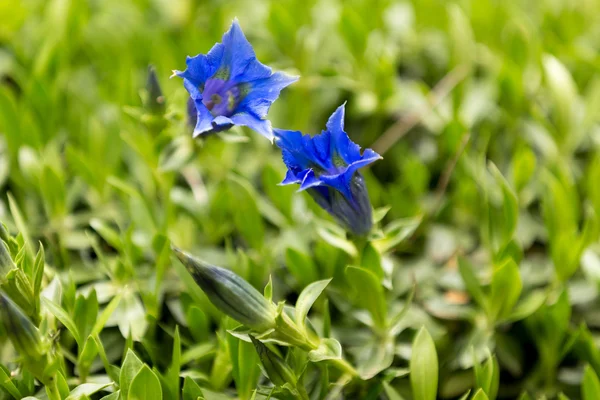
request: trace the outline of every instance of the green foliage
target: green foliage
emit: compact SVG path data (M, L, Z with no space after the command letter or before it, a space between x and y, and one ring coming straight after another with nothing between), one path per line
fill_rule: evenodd
M600 4L596 1L387 0L79 1L0 1L0 222L0 366L0 399L182 399L186 400L261 399L598 399L599 393L600 211L600 62ZM275 127L319 133L333 110L347 100L346 130L353 141L382 153L384 159L364 172L376 226L367 238L349 236L307 195L279 185L286 172L277 148L243 127L193 140L186 111L187 94L180 81L167 79L172 69L185 69L185 56L208 52L236 16L263 63L302 78L283 92L268 114ZM200 288L170 251L172 242L208 265L219 266L236 274L227 285ZM233 289L237 301L222 301Z

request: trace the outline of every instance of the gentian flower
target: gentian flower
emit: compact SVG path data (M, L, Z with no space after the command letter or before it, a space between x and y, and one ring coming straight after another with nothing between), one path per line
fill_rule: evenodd
M273 141L273 133L270 121L265 118L271 105L279 96L281 90L297 80L297 76L289 76L280 72L273 73L271 69L258 61L251 45L245 37L236 18L222 39L222 43L216 43L207 54L200 54L194 57L188 57L186 61L187 67L186 71L174 71L174 75L184 78L184 85L193 100L197 113L197 118L193 137L206 133L226 130L235 125L247 126Z
M382 158L379 154L368 148L361 155L359 146L350 140L344 129L344 103L332 115L327 122L325 131L312 137L297 131L275 129L276 145L282 149L283 160L288 168L287 175L281 184L300 184L300 191L307 190L313 199L350 231L357 235L366 235L372 228L372 210L363 176L357 170Z

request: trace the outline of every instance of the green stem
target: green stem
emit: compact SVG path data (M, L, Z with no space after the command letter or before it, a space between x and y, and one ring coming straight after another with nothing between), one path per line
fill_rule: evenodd
M61 400L61 396L59 392L56 380L56 376L53 376L46 386L46 393L48 397L49 400Z
M355 368L349 363L346 360L342 359L336 359L332 360L329 360L331 364L341 371L345 372L353 377L358 377L359 375Z
M310 400L310 398L304 386L302 385L298 385L296 388L299 394L298 397L298 399L303 400Z

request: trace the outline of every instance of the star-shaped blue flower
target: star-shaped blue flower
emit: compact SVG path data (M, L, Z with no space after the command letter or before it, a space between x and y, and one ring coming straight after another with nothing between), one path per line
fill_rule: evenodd
M185 71L174 71L174 75L184 78L184 85L193 100L197 113L197 119L194 131L194 137L202 134L229 129L234 125L247 126L273 141L273 131L270 122L266 118L270 106L278 97L283 88L299 79L295 76L290 76L280 72L273 73L271 69L258 61L251 45L245 37L236 18L222 39L222 43L216 43L207 54L200 54L194 57L187 57Z
M282 149L283 161L289 169L282 184L300 184L300 191L307 190L319 205L331 214L351 231L359 236L369 232L372 226L372 211L364 180L357 170L382 158L379 154L368 148L361 154L359 146L350 140L344 129L344 103L332 115L327 122L325 131L315 136L305 135L297 131L275 129L276 145Z

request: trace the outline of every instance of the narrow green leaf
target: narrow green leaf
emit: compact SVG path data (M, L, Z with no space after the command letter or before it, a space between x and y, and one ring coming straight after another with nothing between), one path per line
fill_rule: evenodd
M512 259L506 259L503 263L495 268L492 276L491 291L489 307L489 312L492 319L496 320L510 314L514 306L518 300L522 289L522 283L518 267Z
M311 283L301 293L296 303L295 312L296 322L301 329L305 332L306 330L306 325L305 320L311 307L327 286L330 283L331 279L327 279Z
M46 297L42 297L42 301L45 307L67 328L74 338L78 344L78 346L82 347L84 343L83 343L77 326L73 320L68 314L62 307Z
M422 327L416 336L413 342L410 364L410 380L413 394L413 398L421 400L435 400L437 395L438 375L438 360L434 342L426 328Z
M385 393L388 399L389 400L404 400L404 399L389 383L384 381L385 382L382 382Z
M86 383L78 386L72 390L66 400L78 400L86 396L89 396L96 393L101 391L112 385L112 383L105 384L93 383Z
M10 376L1 364L0 366L0 385L11 395L16 399L21 399L23 396L13 382Z
M600 381L598 377L592 368L588 365L586 365L582 384L582 400L595 400L600 399Z
M478 280L472 265L467 259L463 257L459 257L458 260L459 271L466 288L469 293L480 307L485 308L487 307L486 302L486 298L484 293Z

